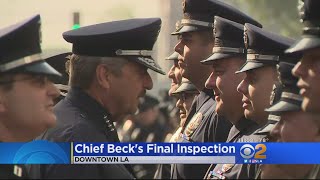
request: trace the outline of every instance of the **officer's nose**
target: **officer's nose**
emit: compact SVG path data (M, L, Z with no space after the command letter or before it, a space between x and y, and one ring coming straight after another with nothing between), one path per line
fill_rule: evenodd
M60 90L53 84L55 83L52 83L51 81L47 83L49 84L47 85L48 89L48 95L54 99L60 96Z
M153 87L153 82L151 77L149 73L147 71L144 77L143 84L144 82L144 88L148 90L151 90Z
M167 74L167 75L169 79L173 79L175 75L174 76L175 67L173 64L172 66L169 70Z
M294 76L300 78L298 77L303 77L306 71L305 71L301 62L301 61L297 63L292 70L292 73Z
M246 95L248 91L248 84L246 80L247 79L245 79L241 81L237 88L237 90L238 92L243 94Z
M212 72L208 78L205 83L205 87L208 89L214 89L216 86L216 77L213 72Z
M174 50L180 54L182 56L183 56L183 52L184 46L182 42L180 41L179 41L174 48Z
M182 109L183 107L183 102L181 96L177 101L176 103L176 107L179 109Z

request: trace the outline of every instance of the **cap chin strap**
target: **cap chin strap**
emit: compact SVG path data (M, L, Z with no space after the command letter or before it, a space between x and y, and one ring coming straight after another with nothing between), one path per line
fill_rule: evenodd
M225 47L215 47L212 49L212 53L245 53L245 49L241 48L237 48Z
M122 56L150 56L152 55L152 51L148 50L126 50L118 49L115 53L117 54L115 55Z
M276 115L270 114L269 113L268 120L278 121L276 122L280 121L281 117Z
M181 25L192 25L201 26L213 28L214 27L214 23L211 22L207 22L201 21L190 19L182 19L181 21Z
M270 55L254 54L247 54L247 60L264 60L275 61L279 61L279 56L274 55Z
M302 96L292 93L286 92L282 92L281 97L282 98L284 98L298 101L302 101L303 100Z
M0 72L3 72L8 71L21 66L35 62L40 61L42 61L41 54L39 53L37 54L35 54L18 59L11 62L10 62L0 65Z

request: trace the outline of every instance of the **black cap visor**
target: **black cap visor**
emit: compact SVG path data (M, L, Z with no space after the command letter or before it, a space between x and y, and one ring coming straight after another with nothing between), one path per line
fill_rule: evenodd
M320 39L319 37L311 36L306 36L297 42L284 52L287 53L300 53L304 51L310 50L316 48L320 48Z

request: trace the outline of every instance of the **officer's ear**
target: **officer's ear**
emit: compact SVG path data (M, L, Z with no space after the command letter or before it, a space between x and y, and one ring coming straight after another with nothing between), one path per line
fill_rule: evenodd
M106 89L109 89L110 87L110 82L111 76L112 74L110 70L107 66L103 64L99 64L96 69L96 77L97 83L101 86Z

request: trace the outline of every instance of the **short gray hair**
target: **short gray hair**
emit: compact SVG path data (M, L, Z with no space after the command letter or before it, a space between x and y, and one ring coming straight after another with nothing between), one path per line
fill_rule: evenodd
M122 74L122 67L128 62L125 58L113 57L105 57L85 56L73 54L70 59L69 68L70 77L69 84L74 87L78 87L82 89L88 89L93 81L95 77L96 73L96 69L98 65L102 64L106 65L111 72L112 73L117 76L121 76Z

